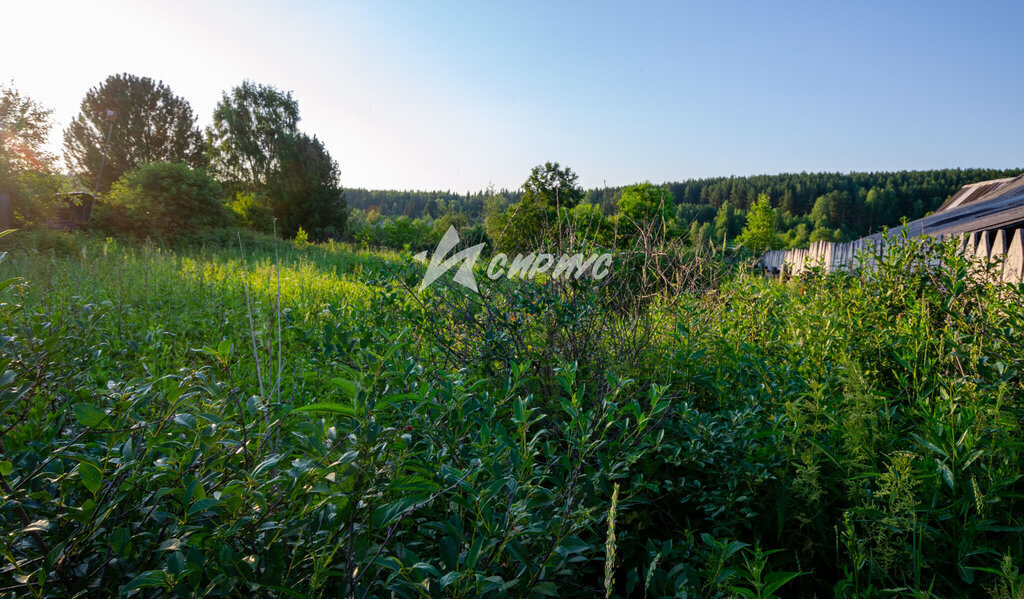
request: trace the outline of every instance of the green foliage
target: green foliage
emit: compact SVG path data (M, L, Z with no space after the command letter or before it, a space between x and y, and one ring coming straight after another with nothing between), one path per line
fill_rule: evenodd
M725 202L721 206L715 216L711 234L712 240L718 243L728 242L728 240L734 239L741 230L743 220L742 215L736 212L730 202Z
M525 203L531 203L541 207L550 208L556 207L571 209L578 203L583 196L583 192L578 183L578 176L568 167L563 168L556 162L547 162L533 168L529 177L523 185L523 194L521 201Z
M297 231L294 238L294 242L297 247L305 247L309 245L309 239L308 235L304 229L300 226Z
M557 214L555 208L524 200L509 207L505 213L489 218L485 222L485 230L493 245L495 251L510 253L535 251L547 243L552 226L557 222Z
M823 274L781 283L740 273L711 289L656 298L628 317L604 304L606 290L589 281L510 281L473 296L440 286L412 296L403 289L423 271L395 254L352 253L333 243L302 247L247 235L244 266L235 238L183 253L122 245L84 236L17 232L0 239L7 254L0 269L0 316L7 325L0 349L0 544L7 594L30 596L112 596L117 594L335 596L742 596L1018 596L1021 588L1022 471L1024 286L994 286L978 279L952 246L910 243L898 246L871 272Z
M106 205L97 211L96 220L101 228L113 232L157 239L174 240L184 234L206 228L223 226L229 223L229 215L223 203L221 186L201 169L193 169L184 164L160 162L144 165L129 172L116 182L106 200Z
M573 231L582 239L597 247L610 247L614 244L615 230L613 221L603 216L596 205L587 203L580 203L570 210L564 212L560 223L564 229Z
M52 123L52 110L22 94L12 86L0 83L0 191L11 193L11 210L14 222L21 226L40 225L54 218L58 208L57 193L69 190L65 178L53 173L54 157L44 148Z
M770 201L767 195L761 193L757 202L747 213L747 222L738 240L745 246L757 252L778 248L780 244L776 233L777 217L775 210L771 206Z
M247 191L256 191L264 189L278 170L282 154L282 145L298 136L299 109L290 92L283 92L272 86L257 84L247 80L223 95L213 113L213 123L206 131L212 171L225 180L239 183Z
M619 213L631 222L638 223L664 223L671 219L675 212L674 198L669 190L664 187L655 186L648 182L624 188L618 203Z
M787 247L806 247L813 229L817 229L816 239L851 240L899 223L902 217L918 218L934 210L963 185L1021 174L1021 169L944 169L940 170L860 173L806 173L700 179L664 184L676 200L675 225L667 228L670 236L700 240L699 246L712 241L720 248L724 238L729 244L741 230L748 209L756 203L758 195L764 193L775 199L778 216L778 232ZM462 194L445 191L406 191L351 189L346 192L348 206L368 211L373 210L386 219L399 216L435 218L447 212L461 212L472 222L487 222L525 195L521 191L491 189ZM584 192L585 203L594 205L606 216L615 214L625 188L597 188ZM816 213L814 207L822 197L822 205Z
M238 195L233 207L241 222L264 231L269 227L265 209L267 203L284 237L293 237L301 226L317 241L340 237L345 229L347 213L344 193L340 185L340 169L321 141L298 131L299 108L291 93L269 86L245 81L224 95L215 109L213 123L207 133L212 168Z
M52 110L29 97L22 94L11 85L0 82L0 188L4 188L11 182L4 178L12 173L28 171L44 171L49 169L53 159L44 149L52 123Z
M251 230L266 233L271 233L273 229L273 220L274 216L270 204L270 200L265 194L258 192L249 192L237 191L235 195L235 199L228 204L228 208L234 216L237 224Z
M667 188L654 186L648 182L624 188L618 203L619 211L617 233L619 237L616 244L623 248L635 245L649 245L655 240L663 239L667 235L670 221L674 214L674 200Z
M396 249L419 250L427 249L435 245L440 236L434 236L434 228L431 224L420 219L413 219L403 216L393 219L380 219L376 212L368 216L357 208L352 214L347 227L348 237L362 246Z
M196 124L197 118L186 100L174 94L163 82L124 73L110 76L100 85L90 89L82 100L80 112L64 132L64 157L69 167L89 190L93 189L103 161L103 173L99 191L107 191L116 180L133 168L158 161L181 162L197 169L206 165L202 135ZM114 110L116 116L111 130L107 110ZM109 132L110 141L105 158L103 152Z
M340 171L337 163L331 157L322 143L316 138L299 133L280 142L278 166L272 175L268 186L274 214L278 220L281 232L285 236L293 236L300 227L306 227L317 241L340 236L345 229L346 209L344 194L340 185Z
M484 229L496 250L508 253L520 251L533 251L548 244L556 234L561 210L572 210L584 195L578 184L578 176L568 167L563 168L557 163L548 162L533 168L529 177L523 185L523 194L519 202L510 206L504 213L487 217Z
M440 239L450 227L454 227L457 231L461 231L468 226L468 219L462 213L447 213L434 221L432 227L432 235L434 239Z

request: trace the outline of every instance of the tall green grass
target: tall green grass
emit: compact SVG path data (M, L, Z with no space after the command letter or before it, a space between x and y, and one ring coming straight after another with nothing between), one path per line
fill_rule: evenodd
M21 277L0 295L0 596L200 596L250 593L262 596L672 596L1021 597L1024 453L1021 373L1024 287L990 285L950 247L906 244L869 272L823 273L784 283L736 272L716 287L647 303L641 313L625 314L582 283L564 287L517 281L493 287L485 305L467 303L462 288L433 287L422 295L409 292L420 272L405 256L363 253L341 246L298 247L267 238L216 236L173 251L79 235L21 232L6 237L0 280ZM642 318L647 338L625 325Z

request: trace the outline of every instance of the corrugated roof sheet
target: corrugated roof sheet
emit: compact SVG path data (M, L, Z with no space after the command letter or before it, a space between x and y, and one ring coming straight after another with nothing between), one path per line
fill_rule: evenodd
M975 202L993 198L992 194L1000 189L1006 183L1014 180L1014 177L1008 178L985 181L967 185L963 187L943 203L935 212L940 212L960 207Z
M934 213L926 217L912 221L901 227L896 227L890 230L890 235L898 234L905 229L909 237L915 237L923 234L932 235L951 235L982 230L990 230L1024 225L1024 174L1012 178L987 181L965 186L948 200ZM868 240L876 240L880 238L880 233L864 238Z

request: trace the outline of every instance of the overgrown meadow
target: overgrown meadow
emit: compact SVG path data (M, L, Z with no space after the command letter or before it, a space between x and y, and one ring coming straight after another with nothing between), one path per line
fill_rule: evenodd
M589 280L482 282L482 297L448 285L416 291L422 269L405 255L223 235L191 249L173 251L80 235L19 231L0 240L7 253L0 267L0 595L12 597L196 596L405 597L635 596L640 597L1024 597L1024 409L1020 365L1024 356L1024 286L992 286L950 246L904 244L873 270L772 281L720 260L693 276L684 292L639 297L628 260L601 289Z

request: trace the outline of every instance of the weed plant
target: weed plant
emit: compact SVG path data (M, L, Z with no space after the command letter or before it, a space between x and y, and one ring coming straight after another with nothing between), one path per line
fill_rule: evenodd
M486 305L467 309L459 287L411 291L408 257L360 252L333 244L300 247L266 238L213 234L177 251L77 235L19 231L0 240L7 250L0 272L0 597L200 596L399 597L641 596L650 597L1021 597L1024 592L1024 454L1021 374L1024 286L992 284L992 273L963 259L952 245L901 243L872 269L778 281L739 271L671 298L646 299L641 311L617 310L580 280L565 286L514 280L490 290Z

